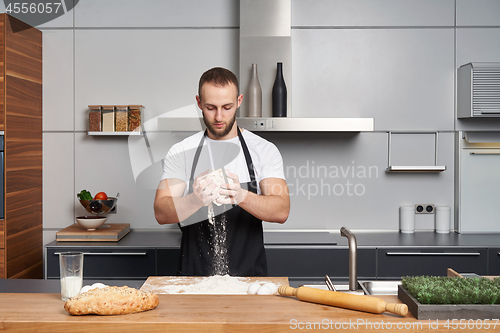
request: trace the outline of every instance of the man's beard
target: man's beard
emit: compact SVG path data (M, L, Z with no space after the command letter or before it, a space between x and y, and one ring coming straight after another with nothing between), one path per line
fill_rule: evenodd
M216 137L223 137L227 135L232 129L234 125L236 118L236 112L235 115L231 118L227 124L226 128L220 130L216 128L211 124L208 122L203 113L203 120L209 132Z

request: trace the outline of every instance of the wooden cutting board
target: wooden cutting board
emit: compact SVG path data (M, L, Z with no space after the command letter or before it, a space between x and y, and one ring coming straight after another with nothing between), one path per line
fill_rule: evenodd
M457 272L451 268L448 268L447 271L447 276L450 277L464 277L463 275ZM500 276L483 276L481 277L487 278L491 280L492 280L499 277Z
M175 276L174 276L149 276L140 289L141 290L158 294L168 294L165 287L172 286L178 286L177 291L171 293L182 294L183 292L182 286L188 287L200 282L208 277ZM239 280L248 284L255 282L263 283L271 282L277 285L289 285L288 277L234 277ZM225 295L224 293L220 293L220 295Z
M118 241L130 232L130 223L106 223L94 231L90 231L80 226L77 222L56 233L56 241Z

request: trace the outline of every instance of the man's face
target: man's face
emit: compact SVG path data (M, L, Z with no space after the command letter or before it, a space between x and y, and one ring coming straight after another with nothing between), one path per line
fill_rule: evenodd
M243 95L238 96L236 86L232 83L222 87L207 83L201 87L201 96L196 96L199 108L202 110L204 122L210 134L216 138L223 138L231 132L235 123L237 109L241 104Z

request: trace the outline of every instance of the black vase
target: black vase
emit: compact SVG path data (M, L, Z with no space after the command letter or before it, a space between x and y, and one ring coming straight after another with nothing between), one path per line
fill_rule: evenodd
M283 66L280 61L277 65L277 69L276 78L273 86L272 95L272 113L273 117L287 117L287 91L286 86L283 75Z

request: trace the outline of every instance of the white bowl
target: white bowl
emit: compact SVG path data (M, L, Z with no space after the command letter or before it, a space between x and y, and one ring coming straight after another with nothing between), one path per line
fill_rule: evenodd
M107 219L106 217L96 216L78 216L80 217L76 217L76 220L80 225L81 226L89 231L93 231L100 227L103 223L104 224Z

